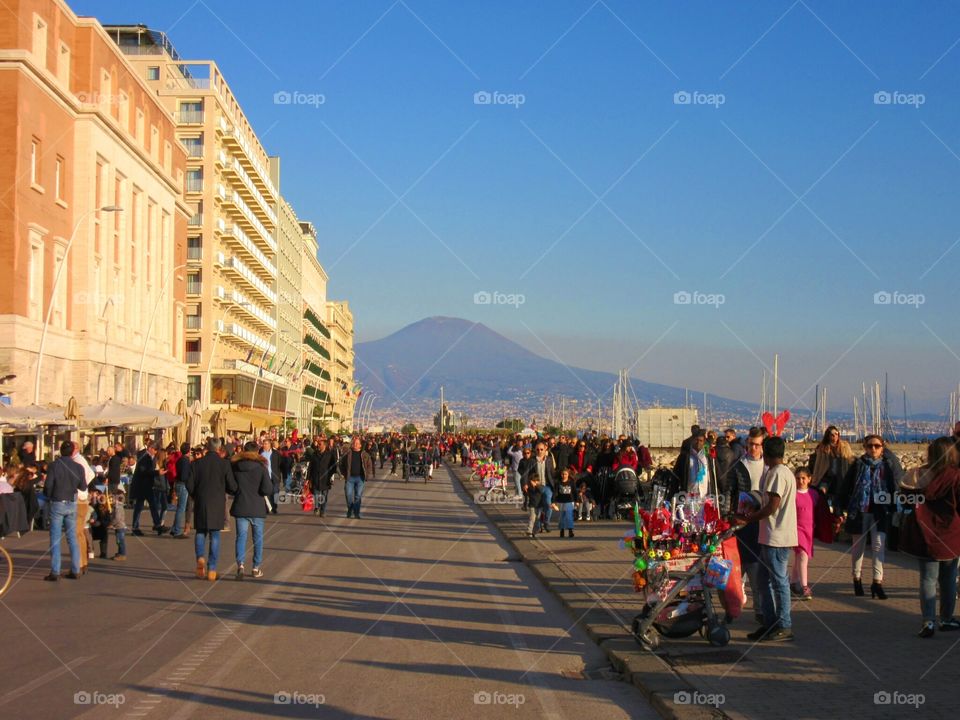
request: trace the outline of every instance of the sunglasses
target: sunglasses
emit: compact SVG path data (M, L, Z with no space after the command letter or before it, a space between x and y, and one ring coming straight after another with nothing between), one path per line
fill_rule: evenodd
M865 447L868 448L872 449L881 448L883 447L883 445L876 443L872 443L870 444L866 444Z

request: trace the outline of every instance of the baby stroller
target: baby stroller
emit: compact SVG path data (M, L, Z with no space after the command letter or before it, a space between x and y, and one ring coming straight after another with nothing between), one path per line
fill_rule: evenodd
M598 515L603 518L607 517L606 512L615 495L613 480L614 475L612 469L608 467L600 467L589 483L590 490L596 504Z
M419 449L415 449L408 452L404 464L404 478L407 483L411 477L422 477L426 484L428 477L427 464L427 460L425 452Z
M642 612L635 617L632 623L632 635L644 648L652 650L660 646L661 637L678 638L688 637L698 632L713 646L724 646L729 643L730 633L723 616L718 613L716 592L704 581L709 575L708 569L711 559L719 556L719 548L714 552L705 549L701 552L681 555L659 564L661 569L659 580L654 578L653 583L659 583L659 588L652 586ZM735 529L731 528L719 536L720 542L733 536Z
M290 488L291 493L299 495L303 491L307 481L309 463L305 462L299 462L294 465L292 472L291 489Z
M609 516L618 520L622 520L631 517L632 509L635 503L640 503L640 483L636 472L632 468L624 467L616 471L613 481L613 498L609 507Z

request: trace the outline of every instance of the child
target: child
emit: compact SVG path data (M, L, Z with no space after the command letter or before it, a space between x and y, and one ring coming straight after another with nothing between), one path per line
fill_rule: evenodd
M90 506L94 513L91 524L92 532L92 539L99 542L99 559L107 559L107 547L109 534L110 516L106 506L106 499L103 493L98 489L90 492Z
M125 536L127 529L124 505L125 495L122 489L118 489L117 493L111 497L111 501L112 511L110 517L110 527L115 530L117 545L117 553L112 559L116 561L126 561L126 553Z
M815 511L819 496L819 492L810 492L809 488L812 478L809 468L803 467L796 471L797 492L796 497L797 530L798 544L794 549L795 553L795 560L791 582L791 590L794 596L801 600L808 601L813 599L812 591L808 584L808 563L813 554L813 541L815 525Z
M569 538L574 538L574 504L575 492L570 475L570 469L564 468L561 472L555 500L559 510L560 517L559 521L560 537L564 537L565 531L569 531Z
M532 473L529 478L526 494L529 518L527 535L532 538L536 536L539 524L539 519L543 497L543 491L539 484L539 478L536 473Z
M593 501L592 496L586 482L579 483L576 505L577 513L577 520L592 521Z

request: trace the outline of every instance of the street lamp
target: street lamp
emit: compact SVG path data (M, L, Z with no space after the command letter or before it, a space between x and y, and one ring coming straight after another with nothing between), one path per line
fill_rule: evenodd
M86 212L77 220L57 269L51 293L46 317L42 331L39 345L35 379L34 404L39 404L40 392L41 369L47 333L56 301L58 286L71 249L81 223L92 214L99 211L108 212L122 212L123 208L116 205L112 205L91 209Z
M363 423L364 430L369 426L369 422L370 414L374 400L379 396L373 395L369 399L366 409L366 417Z
M144 341L139 368L136 399L138 404L142 404L142 397L143 373L147 348L148 344L160 305L163 296L168 282L178 270L188 267L186 262L173 268L167 278L165 278L160 290L150 321Z

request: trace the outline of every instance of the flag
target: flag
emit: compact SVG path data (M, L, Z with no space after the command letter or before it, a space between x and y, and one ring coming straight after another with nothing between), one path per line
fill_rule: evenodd
M251 347L245 360L245 362L249 364L253 355L254 351L254 347Z
M271 371L273 367L274 362L276 359L276 354L274 354L268 364L267 369L269 371Z
M258 372L260 377L264 376L263 375L263 365L267 352L267 348L264 348L260 361L258 368Z
M353 388L352 392L355 393L359 396L361 389L361 384L357 383Z

